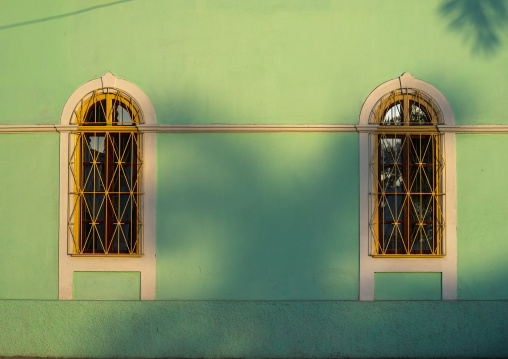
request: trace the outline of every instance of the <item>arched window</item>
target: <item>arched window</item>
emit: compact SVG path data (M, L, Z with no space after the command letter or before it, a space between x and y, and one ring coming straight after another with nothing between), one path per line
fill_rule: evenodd
M407 273L428 272L441 273L442 300L455 300L457 296L457 251L456 218L455 135L452 130L455 123L453 111L448 100L434 85L405 73L400 76L377 86L364 101L357 128L359 135L360 219L360 277L359 300L375 300L374 274L379 273L403 272Z
M443 150L444 138L438 131L437 125L443 124L443 115L437 103L429 94L415 88L400 88L383 95L374 106L369 117L369 124L378 125L377 130L373 136L370 163L371 185L369 193L369 204L371 211L369 226L371 240L370 253L375 256L428 256L444 254L443 241L445 224L444 207L445 190L443 180L445 165Z
M81 85L71 94L63 108L60 119L60 185L59 256L59 299L73 299L74 274L81 272L140 272L140 299L145 300L155 300L155 258L156 133L148 129L157 123L155 110L147 94L135 84L107 72L102 76L91 80Z
M77 125L77 131L72 133L69 143L69 214L68 218L69 238L72 242L72 255L123 255L134 256L143 254L143 142L143 135L137 130L137 125L144 123L142 110L133 97L124 91L115 88L105 87L90 92L79 101L72 114L71 123Z

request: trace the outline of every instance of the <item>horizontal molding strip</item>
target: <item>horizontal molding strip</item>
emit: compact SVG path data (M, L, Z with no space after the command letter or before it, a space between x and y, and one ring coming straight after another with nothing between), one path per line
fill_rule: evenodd
M488 133L492 134L501 133L508 133L508 125L438 125L439 132L454 133Z
M218 124L198 125L192 124L172 125L162 124L160 125L138 125L139 130L144 132L167 133L281 133L304 132L372 132L376 130L377 125L357 125L347 124L325 125L272 125L252 124L248 125L234 124ZM69 132L78 130L76 125L0 125L0 133L22 133ZM484 134L508 133L508 125L438 125L439 131L445 133L472 133Z
M0 125L0 133L29 133L50 132L58 132L55 125Z
M218 124L212 124L208 125L139 125L138 128L142 131L146 132L169 133L231 133L270 132L270 133L279 132L357 132L355 125L260 125Z

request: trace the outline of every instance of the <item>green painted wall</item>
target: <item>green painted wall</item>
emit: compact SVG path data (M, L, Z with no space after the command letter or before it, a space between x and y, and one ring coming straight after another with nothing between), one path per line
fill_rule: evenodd
M375 300L441 300L442 296L441 273L375 273Z
M506 324L508 320L508 307L505 302L390 301L380 302L334 301L156 301L149 302L134 301L0 301L0 353L4 356L138 358L336 358L340 357L361 358L395 358L399 357L422 358L438 357L455 358L489 357L499 358L508 357L508 344L506 340Z
M1 76L0 95L7 105L0 106L0 123L58 123L61 110L70 94L80 85L109 71L138 85L148 94L162 123L356 123L363 101L376 86L407 71L437 86L451 101L458 123L508 123L508 119L500 108L508 89L508 67L507 29L506 1L487 2L439 0L420 2L397 0L340 1L326 0L266 0L257 2L249 0L99 1L92 2L59 0L50 1L28 0L15 1L0 0L0 42L2 46L0 68L9 69ZM105 28L115 30L105 34Z
M73 272L73 291L72 298L76 300L140 300L140 272Z
M505 257L508 252L508 242L507 238L508 228L508 217L507 184L505 172L508 167L508 137L504 135L468 135L456 135L457 165L457 222L458 250L458 291L459 299L475 300L508 299L508 262Z
M57 134L2 134L0 138L0 169L0 246L1 250L0 271L0 299L56 299L58 295L58 212L59 155Z
M157 299L358 299L358 278L359 280L358 137L355 133L343 134L333 133L256 134L157 134Z
M353 133L304 133L296 134L157 134L157 299L170 301L58 301L58 134L1 135L0 216L1 273L0 302L0 356L129 357L508 357L506 337L508 282L506 227L508 205L504 195L508 140L506 135L457 135L458 291L460 302L399 301L358 302L358 135ZM364 98L378 85L407 71L439 88L449 98L458 124L508 124L504 105L508 91L508 1L322 0L182 0L18 1L0 0L0 69L0 124L56 124L67 99L78 86L109 71L138 85L152 100L160 123L317 124L337 123L356 124ZM139 299L139 282L128 275L114 290L111 274L77 275L74 289L77 298ZM403 274L404 292L395 292L393 275L376 275L376 299L401 299L415 295L411 285L425 286L427 295L436 293L436 279ZM14 300L10 299L51 299L47 301Z

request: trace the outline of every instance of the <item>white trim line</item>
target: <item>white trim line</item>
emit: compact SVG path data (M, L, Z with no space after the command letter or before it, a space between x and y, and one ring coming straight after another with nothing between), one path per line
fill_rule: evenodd
M56 125L0 125L0 133L35 133L50 132L54 133L57 132Z
M438 125L439 131L445 133L460 133L481 134L491 134L504 133L508 133L508 125Z
M248 125L234 124L206 124L201 125L191 124L182 124L176 125L172 124L150 125L138 125L139 130L145 133L251 133L276 133L285 132L289 133L296 132L347 132L369 133L375 131L379 125L353 125L349 124L331 125L270 125L252 124ZM41 133L72 132L77 130L77 125L0 125L0 133ZM437 125L439 132L448 133L489 134L508 133L508 125Z
M260 132L357 132L355 125L348 124L324 125L279 125L249 124L248 125L238 124L183 124L179 125L138 125L139 129L144 132L171 133L209 133L213 133L218 132L223 133Z

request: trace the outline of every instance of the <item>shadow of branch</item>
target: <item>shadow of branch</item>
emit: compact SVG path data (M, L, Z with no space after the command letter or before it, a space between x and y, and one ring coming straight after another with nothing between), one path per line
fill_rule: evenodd
M456 32L462 33L465 42L471 44L471 49L472 53L478 53L487 56L493 56L502 45L502 39L503 29L506 25L508 21L508 13L505 0L484 0L480 1L472 0L448 0L443 2L439 9L441 15L450 19L449 28Z
M94 6L75 11L43 18L37 19L21 22L0 26L0 30L4 30L6 29L24 26L39 23L49 21L71 16L79 15L79 14L94 10L101 8L112 6L127 2L134 1L132 0L122 0L100 5Z

